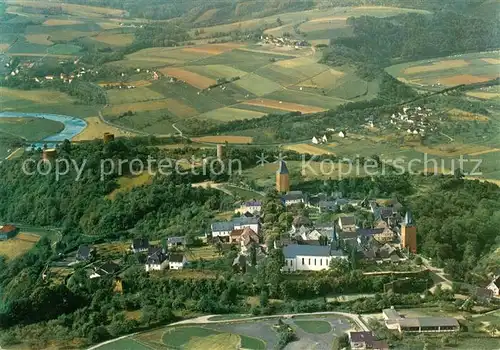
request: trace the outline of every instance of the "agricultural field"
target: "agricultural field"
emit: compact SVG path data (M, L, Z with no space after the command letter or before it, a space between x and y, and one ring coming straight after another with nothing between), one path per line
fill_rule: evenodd
M31 141L38 141L56 134L64 129L64 125L62 123L50 120L37 118L0 118L0 131L9 135Z
M97 35L92 37L92 39L112 46L126 46L130 45L133 41L134 39L134 35L132 34L110 33L104 32L102 32Z
M200 118L205 118L222 121L226 121L239 120L245 119L260 118L266 114L254 111L233 108L229 107L223 107L225 108L218 109L199 115Z
M253 142L251 141L253 141L251 137L243 136L220 135L216 136L206 136L194 138L192 138L192 141L202 143L225 143L244 144L248 144Z
M473 53L438 59L434 59L400 64L389 67L386 71L401 81L418 88L427 89L441 89L445 87L450 87L462 84L469 84L485 82L499 77L499 67L498 52L486 52L484 53ZM476 96L472 95L473 97L484 98L484 96L490 97L490 95Z
M466 93L467 96L475 98L481 100L494 100L498 101L500 98L500 87L498 86L493 86L489 87L486 87L470 91Z

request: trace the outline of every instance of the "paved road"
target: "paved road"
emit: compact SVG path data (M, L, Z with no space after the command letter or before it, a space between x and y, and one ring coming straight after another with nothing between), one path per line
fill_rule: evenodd
M308 316L331 315L336 315L348 318L355 322L363 331L371 331L359 315L349 313L337 312L316 312L314 313L308 313L286 314L266 316L251 317L227 320L210 320L210 318L220 315L213 315L201 316L196 318L185 320L170 324L168 326L203 324L209 324L228 323L235 322L259 320L273 318L289 318L297 316ZM98 344L87 349L88 350L95 350L102 346L136 335L137 333L126 335Z

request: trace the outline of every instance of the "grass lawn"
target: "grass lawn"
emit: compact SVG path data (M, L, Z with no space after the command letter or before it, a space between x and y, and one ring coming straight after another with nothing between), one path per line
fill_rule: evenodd
M261 340L256 338L240 335L241 341L241 348L245 349L258 350L262 350L266 349L266 344Z
M205 260L212 260L220 257L220 256L215 248L216 247L209 245L211 246L207 246L188 248L186 251L187 256L190 261L202 259Z
M163 343L169 347L178 348L190 342L192 338L197 337L209 337L215 335L220 334L220 332L213 330L201 327L178 327L174 328L171 328L166 331L163 336Z
M145 172L137 176L123 176L118 179L117 183L119 187L109 194L107 198L112 200L116 198L119 193L126 193L130 191L134 188L147 184L151 184L152 180L152 176L147 172Z
M303 330L308 333L315 334L323 334L331 332L332 328L330 324L329 323L325 321L310 320L297 320L293 322Z

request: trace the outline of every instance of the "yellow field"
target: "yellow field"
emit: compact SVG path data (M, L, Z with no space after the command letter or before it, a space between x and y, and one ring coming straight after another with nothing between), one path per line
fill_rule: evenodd
M124 176L119 178L117 182L119 187L105 197L113 201L119 193L126 193L133 189L133 188L148 184L151 184L153 179L151 175L147 171L139 175L134 177L130 176Z
M167 104L166 108L174 114L180 117L188 117L196 115L200 113L194 108L185 104L181 101L171 98L167 99L166 98Z
M122 46L126 46L131 44L134 40L134 34L124 34L104 33L99 33L97 36L93 37L94 40L105 43L111 45Z
M490 58L484 58L481 60L487 63L491 64L495 64L494 65L500 64L500 59Z
M462 60L444 60L440 61L427 65L417 66L408 68L403 71L403 73L408 75L421 73L439 71L449 69L464 67L469 65L469 62Z
M181 68L168 67L166 68L160 69L160 72L166 75L175 77L180 80L184 81L190 85L200 89L205 89L212 85L216 84L216 80L201 75L196 73L185 70Z
M324 108L317 107L298 104L267 99L258 99L254 100L246 101L242 104L257 106L266 107L288 111L299 111L303 113L315 113L327 110Z
M30 240L26 240L15 237L4 241L0 241L0 255L5 256L9 259L13 259L26 253L35 245L36 241Z
M463 84L469 84L485 82L496 78L496 76L477 76L469 74L464 74L462 75L458 75L444 78L440 78L436 81L439 82L444 85L453 86Z
M313 77L307 79L295 85L298 86L305 87L320 88L327 88L335 86L335 81L343 77L346 73L332 69L328 69L328 70Z
M8 49L10 45L11 44L0 43L0 51L4 51Z
M234 43L223 43L219 44L213 44L183 48L181 51L186 52L199 53L211 55L216 55L239 48L243 46L242 44Z
M316 146L308 144L295 144L291 145L288 145L283 147L284 149L294 151L301 154L321 155L326 154L334 154L334 153Z
M85 141L97 139L102 139L105 132L107 132L115 135L115 137L130 137L135 136L135 134L127 131L122 130L104 123L97 117L89 117L84 120L87 122L87 127L79 134L72 139L72 141Z
M46 34L29 34L25 36L27 41L31 43L43 45L53 45L54 43L48 39L48 35Z
M448 111L448 114L452 119L456 120L475 121L484 122L488 122L489 120L490 119L486 116L469 112L468 112L455 108Z
M8 4L25 6L37 8L60 8L66 13L74 15L80 15L84 17L99 17L112 16L121 17L126 13L123 10L101 7L81 5L63 3L59 2L43 2L24 0L7 0L6 3Z
M487 154L489 153L500 152L500 149L496 148L492 148L494 149L490 149L482 151L471 153L469 153L469 155L474 156Z
M428 147L420 145L415 147L417 151L437 156L448 157L453 157L461 155L476 155L488 153L494 151L492 148L479 145L469 144L449 143L451 144L442 145L435 148Z
M82 22L77 20L73 20L57 19L49 19L44 22L43 21L43 25L50 26L72 25L77 24L81 24Z
M59 92L54 91L38 90L19 90L1 87L0 88L0 103L4 97L14 99L27 100L42 104L54 104L64 102L70 102L71 100L66 94Z
M131 81L129 84L133 85L137 87L145 87L151 85L151 81L147 80L137 80L135 81ZM119 86L123 84L124 83L118 82L102 82L97 84L102 87L109 85L110 86Z
M113 106L109 109L109 113L116 114L120 114L129 111L137 112L144 111L149 111L163 109L167 109L171 101L167 100L162 100L142 102L133 103L117 105Z
M485 100L500 98L500 93L490 92L482 92L478 91L476 92L467 92L466 95L477 98L482 99L487 99Z
M217 136L205 136L196 138L192 138L192 141L196 142L209 143L236 143L243 144L252 143L253 140L252 137L244 136L233 136L229 135L225 136L219 136L221 135Z

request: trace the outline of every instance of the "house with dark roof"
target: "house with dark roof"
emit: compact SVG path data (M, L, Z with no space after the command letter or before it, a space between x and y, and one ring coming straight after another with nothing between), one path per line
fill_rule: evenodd
M500 297L500 276L496 276L488 286L486 287L487 289L492 291L494 297Z
M340 216L338 220L338 225L341 231L355 231L356 229L356 224L355 217L353 216Z
M288 206L298 204L302 204L306 202L306 198L303 192L301 191L289 191L289 192L282 196L282 201L285 206Z
M98 278L108 275L113 275L117 273L120 269L119 265L111 261L110 261L103 264L96 266L94 266L93 272L90 276L91 279Z
M186 245L186 240L184 236L174 236L172 237L168 237L167 240L167 246L170 248L184 246Z
M91 260L95 257L95 253L96 253L95 249L87 245L80 245L77 251L76 256L76 260L79 261L87 261Z
M332 259L347 259L347 257L343 251L333 249L329 246L313 245L307 245L291 244L282 248L285 259L285 265L281 270L286 272L303 271L318 271L328 269Z
M356 350L363 350L367 349L380 350L388 350L389 348L388 344L383 341L376 340L372 332L364 331L360 332L349 332L349 341L351 349Z
M148 250L148 254L145 265L146 272L153 271L157 271L164 270L168 265L168 257L165 250L163 248L154 246L150 246Z
M169 261L169 269L172 270L178 270L183 269L187 262L187 260L184 254L172 253L171 253L168 259Z
M0 226L0 240L6 240L11 238L15 236L19 231L19 230L16 226L12 225L3 225L5 226Z
M137 239L133 239L131 246L131 250L135 253L148 251L149 247L149 240L145 238L139 238Z

